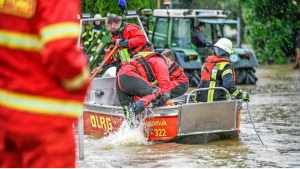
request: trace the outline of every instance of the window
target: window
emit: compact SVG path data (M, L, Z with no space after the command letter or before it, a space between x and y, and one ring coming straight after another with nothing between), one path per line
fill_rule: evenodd
M237 42L238 31L237 30L237 25L235 24L226 24L224 28L224 37L225 37L231 40L233 44L233 46L236 46Z
M207 36L206 43L207 41L207 45L212 45L212 30L211 32L212 28L212 24L206 23L204 34Z
M157 21L154 30L153 40L153 44L155 48L165 48L167 44L168 26L169 22L168 18L157 18Z
M171 45L173 47L189 47L190 43L190 39L191 29L190 27L191 23L190 19L178 18L174 18L173 21L172 29L172 33L171 38L172 38Z

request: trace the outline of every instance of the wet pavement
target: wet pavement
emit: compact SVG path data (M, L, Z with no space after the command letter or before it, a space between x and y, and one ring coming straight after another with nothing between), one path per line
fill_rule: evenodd
M212 142L204 144L189 145L185 144L169 143L155 143L147 142L139 131L131 131L125 127L119 134L99 140L96 140L85 137L85 160L77 160L77 167L83 167L90 168L99 167L103 168L110 167L124 167L128 168L135 167L147 168L170 167L251 167L300 167L300 70L295 71L291 69L292 65L277 65L275 66L260 66L257 70L256 74L259 78L257 85L239 86L250 94L251 100L249 104L249 108L257 130L261 138L265 145L262 145L257 137L249 118L246 103L243 103L242 117L241 122L241 132L239 138Z

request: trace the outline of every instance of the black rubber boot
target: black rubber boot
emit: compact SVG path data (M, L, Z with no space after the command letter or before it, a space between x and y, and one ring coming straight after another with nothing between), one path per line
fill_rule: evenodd
M123 109L125 117L125 119L131 128L134 128L135 126L135 116L136 118L135 113L132 109L131 106L125 106Z
M124 108L124 112L126 119L128 123L132 128L137 127L136 124L137 126L136 116L140 114L144 111L146 107L144 103L140 101L136 102L135 102L131 104L127 107L126 105Z

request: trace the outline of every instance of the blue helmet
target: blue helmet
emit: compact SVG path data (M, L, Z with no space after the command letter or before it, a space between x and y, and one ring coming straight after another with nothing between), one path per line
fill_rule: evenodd
M126 0L119 0L118 4L118 8L122 10L123 10L127 8Z

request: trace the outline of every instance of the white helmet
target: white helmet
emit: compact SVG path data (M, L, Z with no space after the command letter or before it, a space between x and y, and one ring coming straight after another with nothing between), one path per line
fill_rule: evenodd
M235 53L230 49L232 49L232 45L233 46L231 41L229 39L225 38L222 38L218 40L217 43L214 44L214 47L217 47L222 49L228 53L229 55L233 53Z
M94 19L98 19L102 17L100 14L95 14L94 17Z

